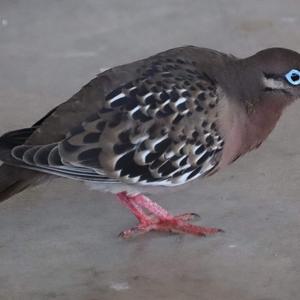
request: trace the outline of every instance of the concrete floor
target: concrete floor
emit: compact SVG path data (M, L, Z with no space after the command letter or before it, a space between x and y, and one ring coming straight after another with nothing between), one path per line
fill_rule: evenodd
M226 233L209 238L200 238L152 233L134 240L122 241L117 236L120 231L133 225L137 222L115 199L113 195L89 191L84 184L60 179L24 192L0 205L0 300L44 300L49 299L70 300L142 299L261 300L299 300L300 286L300 174L299 170L300 156L299 119L300 102L288 110L267 142L258 150L248 155L223 172L196 184L193 188L180 193L157 196L162 204L174 213L194 211L202 214L201 224L212 225L225 229ZM248 1L224 0L197 1L171 0L152 1L144 0L86 0L26 0L0 0L0 110L1 132L30 125L55 105L68 98L103 68L135 60L175 46L190 44L205 46L244 56L269 46L284 46L300 51L300 1L260 0Z

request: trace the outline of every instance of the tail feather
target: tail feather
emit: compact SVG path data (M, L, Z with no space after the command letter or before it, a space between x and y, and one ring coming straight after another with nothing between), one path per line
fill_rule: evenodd
M15 167L4 163L0 167L0 203L5 200L18 193L30 186L38 184L44 181L51 176L51 175L32 170ZM50 111L42 118L31 127L17 130L6 133L0 137L0 161L4 161L10 157L10 152L13 147L24 144L26 141L32 134L51 114L57 110L58 106Z
M35 185L39 183L48 176L42 173L36 171L24 169L16 167L3 163L0 167L0 202L1 202L22 191L31 185ZM0 160L4 161L7 160L9 161L10 153L11 149L16 146L24 143L28 137L32 134L36 127L33 127L9 132L0 137Z
M18 168L4 164L0 168L0 203L14 195L24 190L30 186L35 185L46 179L47 176L39 172L23 169Z

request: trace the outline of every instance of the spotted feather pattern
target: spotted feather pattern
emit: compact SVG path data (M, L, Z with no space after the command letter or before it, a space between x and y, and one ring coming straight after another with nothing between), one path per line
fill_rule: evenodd
M204 73L198 71L195 63L181 58L159 58L144 65L141 69L141 76L137 79L124 84L110 92L104 100L99 99L99 110L92 115L79 126L71 130L63 141L57 144L42 146L21 146L15 147L12 153L13 157L32 167L39 167L75 177L101 181L110 178L114 180L145 185L158 185L169 186L182 184L205 174L217 166L224 142L218 130L218 103L217 84Z

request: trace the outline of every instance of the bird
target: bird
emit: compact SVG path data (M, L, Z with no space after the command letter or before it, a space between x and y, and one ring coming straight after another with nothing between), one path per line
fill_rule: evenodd
M221 229L194 225L191 221L198 215L193 213L173 215L148 197L155 192L168 192L214 174L229 165L248 152L259 147L272 131L286 107L300 98L300 53L284 48L267 48L245 58L240 58L211 49L194 46L182 46L159 53L144 59L109 69L99 74L67 101L57 106L30 127L5 133L0 138L0 202L13 195L56 176L83 181L93 188L115 194L122 204L128 208L138 220L138 224L120 233L123 238L129 238L151 231L156 231L206 236L218 233Z

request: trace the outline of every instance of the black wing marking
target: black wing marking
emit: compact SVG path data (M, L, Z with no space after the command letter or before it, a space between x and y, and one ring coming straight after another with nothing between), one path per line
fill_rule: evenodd
M98 117L84 123L69 135L59 146L59 151L64 161L71 165L90 167L101 170L110 177L130 183L166 185L173 185L180 184L205 174L217 165L220 153L223 147L223 140L219 133L216 125L218 116L217 104L219 100L216 89L216 83L205 74L197 71L193 63L181 60L176 62L169 59L163 61L155 61L146 68L141 78L123 85L117 88L107 95L98 113Z

